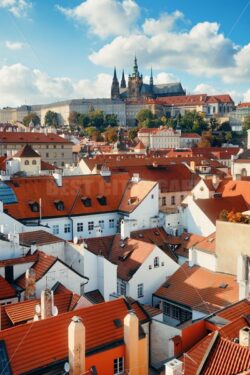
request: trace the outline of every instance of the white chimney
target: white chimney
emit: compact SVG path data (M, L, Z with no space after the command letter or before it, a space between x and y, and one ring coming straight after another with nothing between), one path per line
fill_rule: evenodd
M58 187L62 187L62 174L58 173L53 173L53 176Z
M250 149L250 129L248 129L247 132L248 136L247 137L247 148Z
M169 362L165 364L165 375L181 375L183 374L182 370L183 366L183 363L180 361L176 359L174 359Z
M237 281L239 285L239 300L243 299L248 297L249 291L249 259L247 255L240 255L239 257L238 255L237 266Z
M69 362L69 369L70 367L69 374L72 375L82 375L85 371L85 329L84 325L79 317L74 316L68 328L68 340Z
M100 171L100 175L103 177L107 177L111 176L111 172L108 167L104 166L102 166Z
M140 177L138 173L134 173L132 178L131 181L135 183L138 183L140 181Z
M37 249L36 242L32 242L30 248L30 249L32 256Z
M189 250L189 267L194 267L192 266L196 265L197 261L197 257L196 250L195 250L191 248Z
M239 344L242 346L250 348L250 327L246 326L241 329L240 328L239 335Z
M121 235L121 240L125 240L125 239L130 237L130 221L125 219L122 219L121 222L120 227L121 225L120 229Z
M212 183L215 190L217 189L220 183L220 181L219 176L215 175L213 175L212 178Z

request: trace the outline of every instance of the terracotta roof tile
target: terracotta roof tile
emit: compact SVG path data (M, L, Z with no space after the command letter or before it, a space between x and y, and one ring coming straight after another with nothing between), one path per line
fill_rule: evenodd
M189 249L193 247L195 247L196 244L205 239L203 238L205 237L198 235L184 232L180 237L181 242L180 246L178 246L174 253L178 255L178 256L182 256L188 258L189 256Z
M250 207L250 181L228 181L222 188L221 190L223 198L224 197L234 197L240 195L242 195L244 199Z
M3 260L0 261L0 267L5 267L11 265L15 265L29 263L34 263L37 259L37 254L32 254L34 255L27 255L22 257L16 258L14 258Z
M66 144L70 144L72 143L68 141L56 134L52 134L52 133L47 135L42 133L28 132L0 132L0 142L4 144L7 143L35 144L36 143L55 143Z
M238 300L238 285L235 276L213 272L198 266L189 267L188 263L186 262L153 294L157 296L170 301L182 304L192 309L204 312L208 314L220 309ZM225 288L221 287L226 284Z
M9 298L13 298L17 296L17 292L14 287L13 288L7 280L5 280L0 274L0 300L8 299Z
M207 252L211 253L215 253L216 251L216 232L213 233L199 242L195 245L195 249L199 249L198 250Z
M86 293L84 295L88 300L94 304L103 303L105 301L100 291L97 289L98 290L94 290Z
M40 158L40 155L28 144L27 144L21 148L17 153L15 153L14 157L25 158Z
M21 374L41 367L45 367L57 361L66 360L68 355L68 325L70 324L71 318L77 314L84 322L86 329L86 352L88 353L98 347L100 348L105 345L117 342L122 342L124 336L123 329L123 323L120 328L114 324L114 320L118 319L122 322L128 311L128 307L123 298L116 300L83 308L54 317L39 321L10 328L0 332L0 339L5 342L9 358L12 358L10 363L13 375Z
M29 246L33 243L36 243L37 246L40 246L54 243L65 242L62 239L50 233L43 230L39 230L37 231L27 232L23 232L19 233L19 238L20 244L24 245Z
M246 299L243 300L238 302L234 304L229 306L216 314L221 317L230 321L231 321L242 315L246 315L246 316L250 315L250 302Z
M215 224L216 221L219 217L221 211L223 210L241 212L248 210L248 208L247 204L242 195L234 195L236 196L228 197L217 198L205 199L199 199L195 200L196 205L200 208L211 221Z

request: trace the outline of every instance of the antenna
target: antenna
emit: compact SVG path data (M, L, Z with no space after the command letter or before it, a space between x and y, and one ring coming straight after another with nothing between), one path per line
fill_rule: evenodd
M64 371L67 373L69 373L70 367L68 362L67 361L64 365Z

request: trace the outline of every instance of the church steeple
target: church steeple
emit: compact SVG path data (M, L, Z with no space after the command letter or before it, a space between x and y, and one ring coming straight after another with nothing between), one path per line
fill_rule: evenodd
M111 89L111 99L118 99L120 97L119 82L117 78L116 69L116 67L114 67L114 72L112 84Z
M138 69L137 59L136 55L134 61L133 74L136 78L139 74Z
M153 86L154 85L153 80L153 73L152 68L151 66L151 70L150 81L150 86Z
M126 88L126 82L124 72L124 71L123 69L122 76L121 83L120 87L122 88Z

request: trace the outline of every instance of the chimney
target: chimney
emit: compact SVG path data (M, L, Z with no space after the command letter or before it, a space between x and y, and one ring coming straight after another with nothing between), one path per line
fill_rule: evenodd
M183 366L182 367L182 362L176 359L174 359L169 362L165 364L165 375L181 375L183 374L182 370Z
M58 187L62 187L62 174L58 173L53 173L53 176Z
M36 298L36 274L34 269L32 268L31 268L27 270L25 274L25 292L24 299L27 300L31 300Z
M130 237L130 221L125 219L122 219L121 222L120 233L121 231L121 240L125 240L125 239Z
M250 129L248 129L247 132L247 149L250 149Z
M109 168L105 166L102 166L100 171L100 175L103 177L107 177L111 176L111 172Z
M246 255L240 255L239 257L238 255L237 270L237 281L239 285L239 300L243 299L248 297L249 291L249 257Z
M52 316L53 302L53 291L51 291L50 289L46 289L41 291L41 319L45 319Z
M219 176L215 175L213 175L212 178L212 184L215 190L217 190L218 186L219 186L220 182Z
M70 366L69 375L82 375L85 371L85 329L84 325L79 317L74 316L68 328L68 339L69 361L69 368Z
M139 344L139 324L137 316L134 312L130 311L124 318L124 329L125 355L125 367L130 375L136 375L140 372L138 370L142 364L139 361L139 352L138 348Z
M241 329L240 328L239 335L239 344L242 346L250 348L250 327L246 326Z
M130 180L134 183L138 183L140 180L140 178L139 173L134 173L132 179Z
M196 250L195 250L191 248L189 250L189 267L194 267L192 266L196 265L197 261L197 255Z

